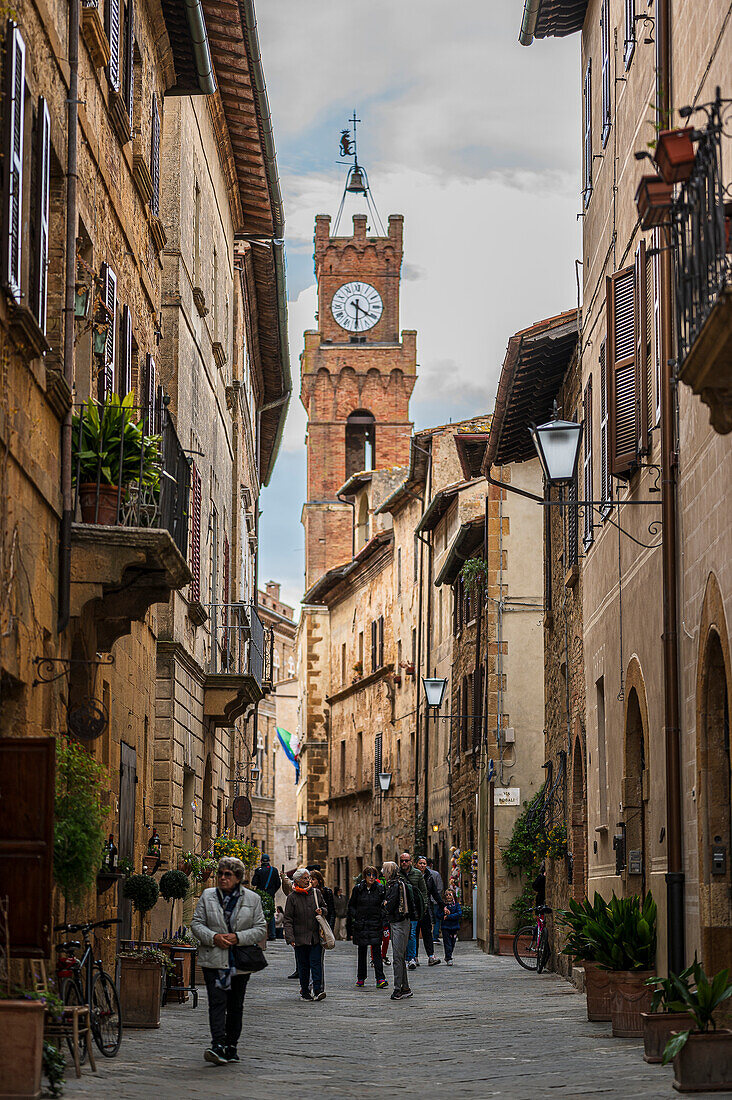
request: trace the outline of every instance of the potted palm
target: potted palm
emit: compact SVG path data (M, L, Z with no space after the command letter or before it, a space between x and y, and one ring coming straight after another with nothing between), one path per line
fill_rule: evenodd
M666 1045L674 1032L692 1027L693 1020L688 1011L674 1011L671 1006L678 1001L678 992L675 987L672 977L661 977L653 975L646 983L652 991L650 1011L641 1013L643 1024L644 1060L649 1063L661 1063ZM693 970L692 966L682 972L679 976L683 981L689 978Z
M157 493L160 479L160 436L145 435L143 421L135 422L132 392L121 399L117 394L110 394L102 404L90 398L72 420L73 476L78 489L83 522L115 525L118 520L118 504L127 497L130 486L135 482L143 489Z
M689 1013L693 1026L673 1034L664 1051L662 1061L664 1065L673 1060L675 1077L674 1086L680 1092L732 1091L732 1030L717 1027L716 1015L720 1006L732 996L732 984L729 979L729 971L725 968L710 979L696 960L682 975L671 975L671 981L677 998L670 1002L671 1011Z
M607 923L607 906L600 894L596 892L592 904L587 898L580 902L570 899L570 910L556 914L558 922L568 934L562 953L572 956L575 964L584 969L587 1015L589 1021L611 1021L612 991L610 973L599 966L595 957L594 942L599 937L595 926L604 927ZM588 932L588 924L593 921L593 933Z
M650 1009L652 994L646 983L655 964L656 944L656 905L649 891L642 900L638 895L619 899L614 893L606 907L607 921L600 922L588 921L587 931L596 961L600 967L610 972L612 993L611 1014L613 1035L621 1037L643 1036L643 1026L641 1013Z

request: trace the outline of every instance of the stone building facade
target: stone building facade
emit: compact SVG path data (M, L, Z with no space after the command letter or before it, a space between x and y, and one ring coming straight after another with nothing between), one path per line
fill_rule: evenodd
M12 751L11 737L95 736L86 745L109 772L112 810L108 829L137 870L153 827L164 836L164 866L173 863L184 825L172 769L182 769L194 722L186 716L202 706L194 685L200 655L181 612L197 573L191 547L190 450L201 450L219 474L227 505L239 518L238 487L245 480L254 495L271 470L289 385L284 328L284 289L272 239L281 236L281 212L269 150L260 145L259 164L239 162L232 142L223 168L216 149L226 131L227 76L215 3L200 7L210 33L202 37L171 5L145 1L85 5L57 11L43 4L27 5L3 25L3 108L9 145L3 156L3 221L8 229L2 260L0 307L3 377L0 567L3 575L0 644L3 751ZM175 126L195 118L203 125L198 151L212 168L227 267L230 312L219 343L228 347L228 379L216 361L216 348L200 332L182 349L178 321L189 308L184 280L171 279L173 256L185 266L190 253L179 242L186 164L178 176L169 170L166 141ZM88 507L75 489L77 453L72 451L72 420L88 397L107 405L111 394L130 394L144 431L162 435L160 494L148 498L137 481L117 493L104 523L95 482ZM260 331L269 326L276 359L253 378L248 416L258 416L255 470L247 470L241 453L232 465L216 447L227 434L246 448L246 432L228 424L227 392L241 376L243 331L258 298ZM211 434L192 443L187 420L193 375L204 372L224 415L212 418ZM233 237L244 230L263 235L262 251L249 264L260 271L246 288L239 279L239 332L236 336ZM160 673L176 644L188 649L176 669L176 688L185 706L161 689ZM117 888L87 896L78 913L107 916L117 912ZM223 176L233 168L252 177L243 207L237 205ZM239 44L244 64L257 43L245 39L248 3L241 0ZM157 725L166 706L184 734L174 738ZM39 911L42 954L49 955L48 930L54 921ZM122 939L130 933L130 909L120 905ZM102 938L105 957L113 950L114 931ZM182 300L172 304L168 292L176 284ZM205 784L193 797L205 805Z
M732 892L730 888L730 761L725 719L731 697L728 628L732 596L729 573L730 519L729 372L720 350L729 342L729 265L724 243L715 237L716 210L692 228L692 189L709 187L705 173L715 172L724 186L732 171L729 139L712 137L704 110L692 111L695 157L689 181L676 185L671 212L660 214L658 228L639 215L634 196L646 167L632 158L669 126L688 125L677 112L684 105L712 110L717 87L727 97L732 80L727 5L711 3L702 20L691 2L666 3L653 5L654 34L641 35L631 6L615 0L593 0L584 6L539 4L522 33L525 39L581 31L583 130L583 299L579 343L586 468L583 497L601 501L585 520L584 558L581 564L584 678L586 684L588 891L635 893L650 889L659 907L658 967L679 966L697 951L710 972L727 963L732 943ZM684 254L679 243L691 230L709 243L718 275L699 274L707 289L695 305L684 300L683 287L700 255L697 247Z

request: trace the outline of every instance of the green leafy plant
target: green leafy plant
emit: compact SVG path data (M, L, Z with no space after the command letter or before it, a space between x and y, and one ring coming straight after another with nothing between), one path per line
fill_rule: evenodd
M542 836L538 838L537 849L545 858L558 859L564 858L567 854L568 848L567 831L565 825L557 824L550 827L548 831Z
M670 1039L665 1048L661 1064L665 1065L670 1061L682 1050L691 1033L705 1033L716 1030L715 1014L720 1005L732 996L732 984L729 979L729 969L724 969L709 978L695 957L694 964L680 975L670 974L670 980L677 995L675 999L669 1002L669 1012L689 1012L694 1022L694 1027L676 1034Z
M570 910L575 920L568 925L576 938L576 946L585 958L592 958L603 969L611 971L636 971L649 970L655 965L657 908L650 891L642 900L637 896L619 898L614 894L608 903L596 893L592 907L587 905L584 911Z
M674 984L674 976L663 977L654 975L647 979L645 984L653 991L651 1006L651 1013L667 1013L673 1011L670 1006L672 1002L678 1001L678 993ZM695 955L694 962L678 975L682 982L693 976L693 970L697 960Z
M58 736L56 742L56 770L54 820L54 878L65 897L71 903L78 903L86 891L95 883L106 835L106 822L109 809L109 774L80 743L66 736Z
M502 861L509 875L519 877L522 882L522 890L511 906L511 910L514 915L514 926L515 930L532 919L535 897L531 884L538 875L546 845L546 832L539 808L544 799L545 785L543 785L530 801L524 803L524 809L516 821L509 841L502 853Z
M563 928L568 934L562 953L587 961L595 961L594 949L587 934L587 920L594 920L601 923L605 919L606 903L600 894L596 892L592 903L586 898L579 902L569 899L570 910L557 912L555 916L559 927Z
M142 938L144 915L156 904L160 893L157 881L151 875L139 874L133 874L124 880L122 887L123 896L132 902L135 909L140 915L140 938Z
M473 913L473 909L471 905L461 905L461 920L472 921Z
M119 873L126 877L128 877L134 873L134 865L132 860L128 857L123 857L118 860L117 868Z
M156 947L135 947L133 942L128 949L120 952L119 957L124 958L132 958L137 959L143 962L160 964L170 975L175 972L175 965L168 953Z
M214 858L217 861L224 856L231 856L241 859L249 872L260 860L261 852L257 846L247 841L225 835L215 838L213 850Z
M42 1002L45 1006L47 1012L55 1022L59 1022L63 1016L64 1008L64 1003L52 987L41 991L15 985L0 991L0 1000L24 1000Z
M131 392L120 400L118 394L110 394L102 405L90 398L83 408L83 414L75 414L72 421L73 477L81 483L98 482L105 485L126 487L134 481L151 488L159 487L160 469L160 435L144 435L144 421L135 422L132 404L135 395Z
M65 1057L57 1045L49 1041L43 1041L43 1056L42 1060L43 1072L47 1079L50 1096L55 1098L63 1096L64 1092L63 1086L65 1077Z
M265 918L268 922L274 917L275 911L275 902L271 895L264 891L254 887L254 892L259 896L262 903Z
M173 869L164 873L160 880L159 887L160 893L164 899L168 901L185 898L190 888L190 881L187 875L178 870Z
M457 861L458 867L467 875L472 874L474 854L475 854L473 850L467 849L462 851Z
M467 559L464 563L460 573L464 585L471 593L476 594L483 588L486 582L487 574L487 567L485 562L481 557L475 556Z

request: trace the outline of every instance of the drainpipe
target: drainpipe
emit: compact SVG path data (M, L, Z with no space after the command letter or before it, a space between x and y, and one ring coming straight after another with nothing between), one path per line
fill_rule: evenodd
M677 584L677 493L674 418L673 357L673 321L675 306L671 252L670 228L662 228L662 247L659 255L661 276L661 353L662 375L661 412L663 642L665 717L667 843L668 847L666 883L667 891L667 943L669 972L679 974L685 967L685 881L682 850L683 816L681 793L681 769ZM657 123L660 129L671 125L671 0L658 0L656 13Z
M68 42L69 86L67 105L68 133L67 137L66 240L66 278L64 312L64 345L63 360L64 378L72 395L74 390L75 372L75 331L74 308L76 277L77 199L78 76L80 0L69 0ZM70 616L71 530L73 514L72 472L72 411L69 407L64 416L61 429L61 476L62 510L59 546L58 632L62 633L68 625Z
M184 0L188 25L192 43L199 86L202 93L209 95L215 93L217 89L216 80L211 60L207 32L202 7L202 0Z
M519 36L519 43L525 46L530 46L534 39L536 24L541 4L541 0L525 0L524 8Z

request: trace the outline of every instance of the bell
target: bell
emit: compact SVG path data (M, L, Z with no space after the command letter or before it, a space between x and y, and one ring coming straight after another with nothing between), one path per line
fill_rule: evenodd
M346 189L348 193L365 194L366 190L361 169L357 164L351 170Z

